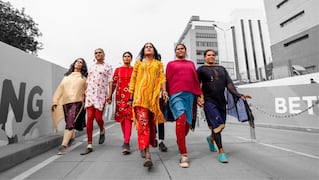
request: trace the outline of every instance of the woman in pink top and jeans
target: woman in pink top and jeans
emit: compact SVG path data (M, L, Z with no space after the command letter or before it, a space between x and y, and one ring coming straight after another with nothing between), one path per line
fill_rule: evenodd
M186 136L191 126L192 122L193 106L194 98L202 93L198 79L196 70L195 66L193 62L185 59L186 55L186 46L183 44L178 44L175 49L176 60L171 61L167 64L166 71L167 86L169 97L170 95L169 107L172 112L174 119L176 122L176 134L178 147L181 155L179 165L184 168L189 167L189 163L188 158L186 144Z

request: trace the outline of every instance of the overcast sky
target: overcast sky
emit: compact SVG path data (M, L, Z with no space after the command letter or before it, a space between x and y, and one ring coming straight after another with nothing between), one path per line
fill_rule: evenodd
M62 66L67 68L78 57L83 57L87 62L89 66L93 64L94 55L93 53L95 49L100 47L104 49L106 56L106 61L111 64L114 68L119 66L122 62L122 53L129 50L135 58L140 50L146 42L152 42L159 52L161 53L164 64L174 58L174 44L178 39L182 33L188 21L192 15L200 16L200 20L212 20L224 22L228 22L232 11L236 9L260 9L264 12L264 7L263 0L50 0L8 0L14 7L20 9L24 6L26 14L30 15L37 24L40 31L43 35L38 40L44 44L43 49L38 52L38 57Z

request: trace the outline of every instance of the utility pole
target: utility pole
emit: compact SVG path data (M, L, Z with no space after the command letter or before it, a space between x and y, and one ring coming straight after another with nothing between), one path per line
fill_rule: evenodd
M213 24L214 27L222 31L223 32L224 40L225 44L224 42L225 52L226 56L225 54L226 60L229 60L228 55L228 48L226 34L227 31L233 29L231 27L227 29L226 30L220 27L216 24Z

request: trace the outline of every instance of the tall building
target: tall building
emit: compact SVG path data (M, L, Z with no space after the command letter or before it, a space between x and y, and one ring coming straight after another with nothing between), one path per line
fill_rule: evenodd
M231 77L235 79L234 65L234 61L226 62L220 60L220 58L225 56L225 49L220 49L219 42L224 41L222 40L220 41L219 33L214 25L215 21L211 20L200 20L200 16L192 16L188 22L182 34L176 43L182 43L186 45L187 49L187 58L193 60L196 66L196 68L200 66L205 64L204 55L204 51L208 49L214 49L216 56L216 63L225 66Z
M233 42L234 50L234 57L238 74L238 79L242 82L253 82L267 80L272 79L271 68L271 64L272 60L271 55L269 34L266 21L266 17L262 11L257 9L236 9L231 14L231 23L233 32L232 33Z
M265 18L261 12L257 10L236 10L231 15L232 22L228 23L211 20L200 20L199 16L192 16L188 22L184 31L180 37L177 43L183 43L187 46L188 58L194 60L197 67L205 63L203 54L206 49L214 49L216 52L216 63L225 67L233 80L237 80L241 83L246 83L265 80L270 78L267 72L267 65L271 62L270 43L268 35L268 30Z
M270 36L273 61L273 74L276 79L296 75L302 74L304 69L307 73L319 72L319 0L300 0L296 1L288 0L264 0L266 14Z
M184 31L178 40L177 43L182 43L186 45L187 49L187 55L189 59L193 60L197 67L204 64L205 63L203 55L205 50L210 48L217 49L217 33L215 29L211 23L215 21L202 20L201 21L199 16L192 16L188 22L184 30ZM218 64L218 52L216 52L216 58Z

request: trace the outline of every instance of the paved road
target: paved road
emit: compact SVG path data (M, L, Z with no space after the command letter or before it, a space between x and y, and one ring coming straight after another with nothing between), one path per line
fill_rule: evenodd
M169 149L166 153L160 152L156 147L151 150L154 167L148 170L142 166L143 160L137 150L136 135L136 131L133 129L132 138L132 154L125 156L121 154L122 137L118 123L111 123L106 125L106 142L102 145L97 145L98 137L98 133L95 133L94 143L94 150L91 154L81 157L80 152L86 147L85 136L78 137L75 142L64 156L58 156L56 148L39 155L16 166L0 174L0 179L102 179L181 179L185 180L190 179L219 179L223 180L234 179L275 179L301 179L306 180L319 179L319 134L299 131L256 127L256 140L251 140L249 125L241 125L229 123L223 133L223 139L224 147L229 159L229 163L225 164L217 162L217 153L209 152L205 138L209 132L205 123L201 121L195 131L190 133L187 139L190 161L190 167L185 169L178 167L179 154L177 150L175 134L175 123L166 123L166 138L165 142Z

